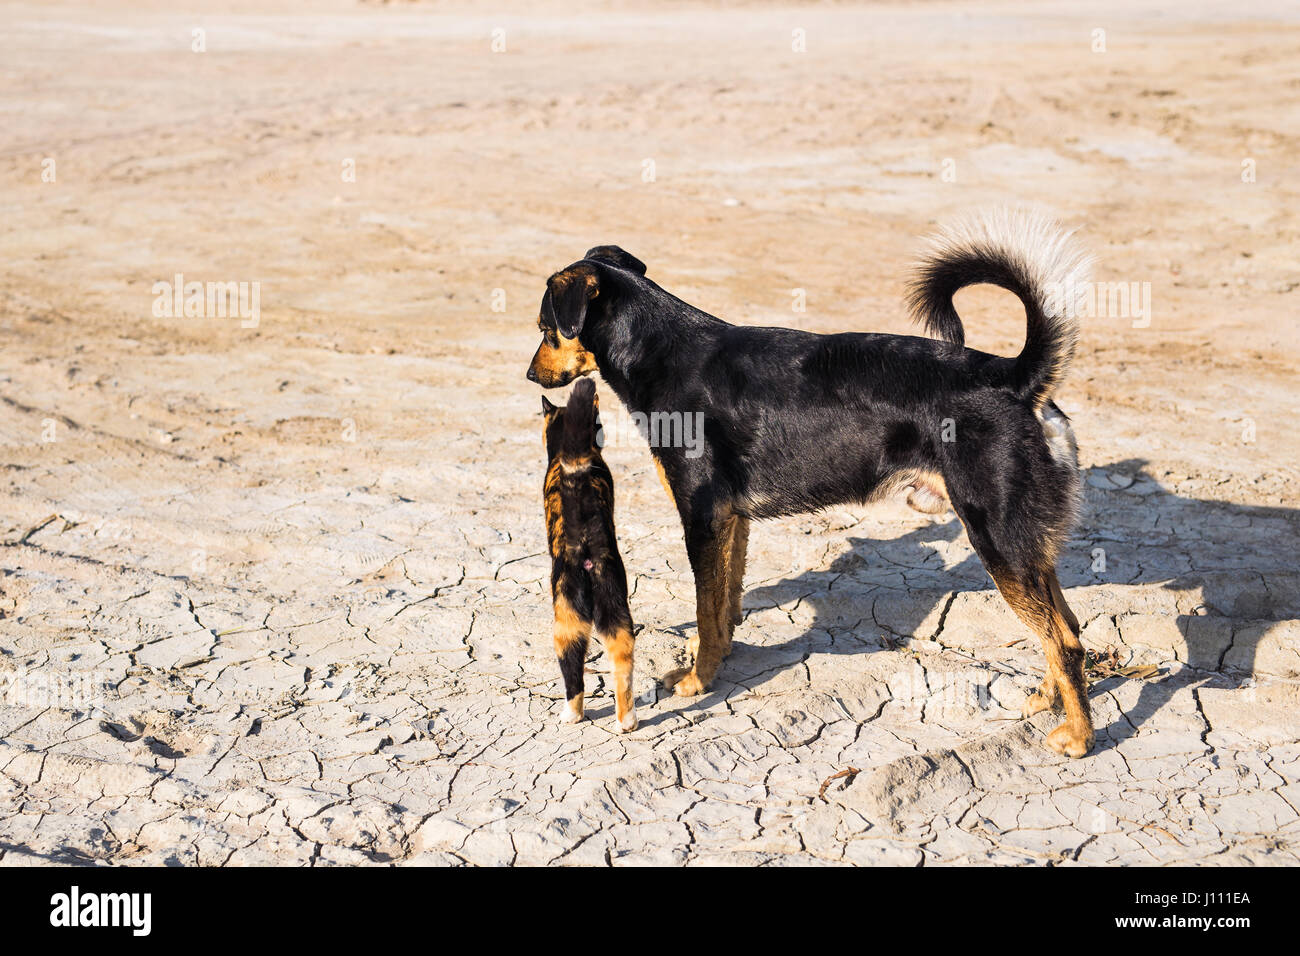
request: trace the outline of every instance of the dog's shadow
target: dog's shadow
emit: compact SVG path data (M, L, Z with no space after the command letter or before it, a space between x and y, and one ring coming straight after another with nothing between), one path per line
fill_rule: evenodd
M1300 548L1300 510L1238 505L1173 495L1146 473L1146 461L1130 459L1084 470L1085 505L1078 529L1057 570L1068 601L1071 587L1112 584L1122 589L1153 583L1178 592L1201 592L1195 611L1176 616L1194 682L1202 686L1238 687L1242 678L1254 672L1257 641L1276 623L1298 616L1293 587L1271 592L1264 574L1296 576L1293 557ZM849 549L827 566L747 591L744 601L745 621L736 629L732 655L723 664L715 689L699 700L707 707L740 688L756 689L816 653L847 654L868 653L933 635L938 613L954 591L994 589L978 558L970 550L953 566L945 567L944 551L965 534L952 512L891 541L849 537ZM1105 749L1130 736L1188 682L1188 670L1162 667L1157 676L1144 680L1137 702L1099 736L1099 749ZM758 625L756 612L798 604L810 607L813 619L798 636L775 643L746 643L747 632ZM1037 640L1006 607L1007 640L1023 637L1037 651ZM1093 686L1093 695L1113 688L1120 677L1106 677ZM1238 628L1253 624L1248 640L1238 639ZM1086 610L1076 601L1071 604L1084 622Z

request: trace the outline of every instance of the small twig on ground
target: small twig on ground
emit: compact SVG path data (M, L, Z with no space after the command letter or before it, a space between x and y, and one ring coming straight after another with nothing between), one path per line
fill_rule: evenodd
M824 800L824 795L828 787L834 780L847 777L846 785L852 782L852 780L860 771L856 768L850 766L846 769L838 772L828 777L821 785L818 796Z
M1159 674L1159 668L1155 665L1122 666L1118 649L1110 645L1102 652L1089 652L1085 669L1090 683L1094 683L1110 677L1120 677L1128 679L1148 679Z
M51 523L60 517L57 513L48 516L35 525L28 529L17 542L19 544L24 544L34 535Z
M1154 830L1168 837L1180 846L1184 847L1187 845L1180 840L1172 833L1168 830L1155 824L1147 824L1140 829L1145 830Z

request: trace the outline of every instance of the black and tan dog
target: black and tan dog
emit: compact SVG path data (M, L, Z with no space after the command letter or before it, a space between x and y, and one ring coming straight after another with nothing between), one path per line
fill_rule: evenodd
M597 445L598 413L594 383L586 378L576 384L564 409L542 398L548 466L543 487L549 548L552 559L551 583L554 615L554 644L565 687L567 703L563 720L574 723L583 719L584 667L589 638L594 630L611 659L614 673L616 719L621 733L637 728L632 691L634 629L629 610L625 569L615 540L613 480Z
M1025 715L1063 704L1066 718L1046 739L1052 750L1078 757L1094 745L1078 622L1063 598L1054 568L1076 517L1080 493L1073 439L1067 420L1051 400L1075 352L1078 331L1069 294L1083 288L1088 262L1056 224L1024 212L998 212L946 230L935 239L912 286L911 307L935 338L863 333L820 335L791 329L736 327L686 304L646 278L642 262L617 247L603 245L549 278L539 323L543 338L527 377L552 388L597 369L633 413L703 413L704 453L691 457L678 448L656 447L652 450L682 521L696 585L698 634L693 640L694 666L663 678L679 695L699 695L709 684L730 647L733 628L740 620L741 589L750 520L810 512L837 504L868 501L911 486L913 507L932 512L952 504L983 564L1014 611L1041 639L1047 662L1045 679L1025 703ZM979 283L993 283L1018 295L1027 313L1027 338L1020 354L1012 359L964 348L964 329L951 301L958 288Z

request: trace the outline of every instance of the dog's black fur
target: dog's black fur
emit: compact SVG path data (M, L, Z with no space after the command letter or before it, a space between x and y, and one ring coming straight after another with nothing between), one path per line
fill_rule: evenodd
M915 298L932 329L955 341L869 333L815 334L798 330L733 326L678 299L647 278L641 261L614 246L603 246L549 279L539 324L545 336L528 376L546 387L557 387L594 366L631 411L703 413L703 453L692 459L681 448L655 447L653 452L679 512L697 584L699 627L694 669L669 676L682 694L698 693L709 684L738 622L740 585L749 520L804 513L839 504L868 501L912 484L950 501L986 567L1016 612L1041 635L1048 658L1048 675L1025 711L1041 710L1064 699L1068 721L1048 739L1053 749L1079 756L1093 744L1078 627L1056 584L1055 564L1078 510L1077 464L1045 435L1045 419L1064 424L1064 416L1048 399L1073 351L1073 329L1045 311L1041 291L1014 255L979 250L964 263L954 256L932 260L917 282ZM952 291L973 281L991 281L1014 290L1026 305L1030 335L1022 355L1010 359L962 347L962 327L950 303Z

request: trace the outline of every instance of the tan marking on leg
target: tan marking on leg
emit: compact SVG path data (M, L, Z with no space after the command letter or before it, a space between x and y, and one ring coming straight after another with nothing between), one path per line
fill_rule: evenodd
M589 632L589 622L576 612L563 593L558 593L554 600L553 607L557 638L562 630L567 634L586 636Z
M1048 739L1049 746L1071 757L1081 757L1091 749L1095 741L1095 733L1091 716L1085 667L1086 652L1079 638L1079 627L1077 619L1065 601L1056 573L1052 570L1046 578L1055 614L1054 629L1059 636L1063 660L1058 672L1058 685L1066 715L1066 723L1056 729Z
M1044 710L1059 708L1061 704L1061 697L1057 675L1049 668L1039 687L1027 696L1022 708L1022 717L1029 717Z
M563 550L565 543L565 523L563 519L563 508L561 492L561 470L557 462L553 462L548 468L544 483L544 509L549 551L552 558L556 557Z
M1054 604L1066 623L1070 631L1077 635L1080 631L1078 620L1066 602L1057 577L1056 573L1052 572L1048 578L1048 582Z
M750 528L750 518L737 517L735 530L733 535L729 579L729 600L730 620L733 628L742 622L743 577L745 569Z
M660 461L657 457L653 459L660 481L672 504L676 509L676 502L675 495Z
M562 660L573 644L578 643L584 645L588 642L591 630L590 623L577 614L563 595L558 595L554 602L553 644L557 659ZM561 720L565 723L575 723L583 720L584 710L583 694L580 690L572 696L567 696L566 704Z
M723 649L730 641L730 634L720 628L720 623L729 612L727 581L724 576L722 538L727 538L728 555L730 551L728 522L735 520L730 516L716 525L719 535L711 542L696 571L697 633L694 644L694 662L692 668L674 670L663 677L664 687L672 687L678 696L694 696L704 692L714 678L723 657Z
M584 695L580 693L566 701L563 712L560 719L562 723L568 724L579 723L584 719Z
M1039 688L1027 698L1023 709L1024 717L1049 708L1055 709L1063 707L1062 687L1065 683L1064 677L1051 667ZM1052 574L1048 582L1053 604L1064 623L1067 632L1074 635L1079 634L1079 625L1076 617L1066 603L1056 575ZM1087 693L1086 678L1084 676L1082 693L1085 701Z
M613 668L616 711L616 718L621 732L625 733L636 729L638 722L635 711L633 690L634 656L634 639L632 633L623 627L610 634L601 636L606 652L610 656Z
M1018 616L1039 636L1046 660L1047 674L1042 686L1026 703L1027 710L1040 694L1050 707L1052 696L1043 693L1043 688L1053 684L1065 711L1065 722L1048 734L1047 745L1056 752L1079 758L1090 750L1095 740L1083 667L1084 649L1078 638L1078 621L1063 600L1055 573L1051 570L1035 582L1002 572L993 575L1001 593Z
M936 472L914 472L911 477L911 490L907 498L907 504L916 511L928 514L941 514L946 512L950 506L945 482L942 476Z
M732 560L734 553L735 534L739 519L733 516L723 520L719 534L717 556L714 575L716 627L719 639L720 654L724 658L731 653L732 634L734 627L731 610L731 596Z

